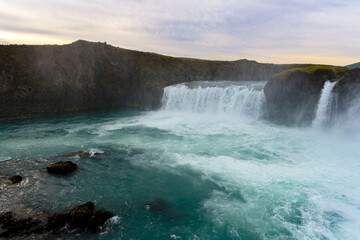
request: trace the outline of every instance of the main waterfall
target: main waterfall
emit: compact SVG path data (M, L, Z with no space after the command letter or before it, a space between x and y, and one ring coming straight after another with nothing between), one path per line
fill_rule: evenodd
M263 91L265 82L257 82L249 81L237 82L227 81L215 82L202 81L198 82L185 83L169 86L164 89L164 93L162 101L163 110L168 111L180 111L200 113L230 114L251 116L257 118L262 118L264 115L264 107L265 99Z

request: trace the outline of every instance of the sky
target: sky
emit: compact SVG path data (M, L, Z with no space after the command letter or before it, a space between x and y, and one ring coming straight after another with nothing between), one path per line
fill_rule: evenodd
M246 59L269 63L310 63L344 65L360 62L360 0L189 0L10 0L0 0L0 44L68 44L79 39L97 42L106 42L114 46L148 52L154 52L166 55L216 60L231 60Z

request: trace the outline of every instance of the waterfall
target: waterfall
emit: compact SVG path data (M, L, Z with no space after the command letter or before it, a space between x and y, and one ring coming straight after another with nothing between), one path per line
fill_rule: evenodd
M317 108L315 117L312 123L313 127L318 127L323 126L330 122L332 111L333 113L334 104L334 100L332 92L334 86L335 86L336 82L334 82L326 81L323 88L321 92L321 96L319 100Z
M263 117L264 113L264 107L265 97L263 92L263 88L266 82L252 82L248 81L244 82L233 82L229 81L211 82L201 81L203 82L196 82L179 84L165 87L162 102L162 109L166 111L179 111L199 113L232 114L238 114L251 116L257 118Z

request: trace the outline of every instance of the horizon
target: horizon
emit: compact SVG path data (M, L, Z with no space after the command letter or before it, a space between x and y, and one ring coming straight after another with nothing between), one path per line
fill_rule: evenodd
M360 41L360 30L351 26L359 20L360 3L354 0L339 2L332 0L322 0L315 3L308 1L287 1L279 0L269 3L264 0L238 2L233 0L224 2L215 0L211 1L148 1L140 0L128 2L111 0L104 2L96 0L87 3L83 1L74 2L67 0L61 2L51 1L44 3L39 0L30 2L19 0L8 2L0 2L0 43L35 45L54 44L69 44L79 39L94 42L106 42L112 46L139 51L155 53L175 57L227 61L246 59L264 63L287 64L320 64L344 66L359 62L360 45L356 44Z

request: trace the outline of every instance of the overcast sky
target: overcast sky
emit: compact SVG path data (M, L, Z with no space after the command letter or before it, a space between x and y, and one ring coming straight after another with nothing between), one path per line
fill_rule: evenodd
M286 63L317 63L345 65L360 61L360 0L187 0L39 0L0 0L0 41L21 44L60 44L69 43L81 39L98 42L106 42L115 46L176 56L224 60L249 59L261 62Z

